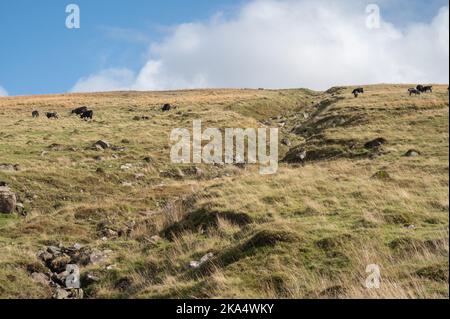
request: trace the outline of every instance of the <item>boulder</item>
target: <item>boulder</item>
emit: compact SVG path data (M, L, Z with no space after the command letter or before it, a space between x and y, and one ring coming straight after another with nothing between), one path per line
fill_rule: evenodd
M50 282L48 277L46 274L42 273L39 273L35 272L31 274L31 277L33 281L42 285L49 285Z
M201 267L204 264L211 260L214 256L212 253L209 253L205 255L199 260L201 261L191 261L189 265L191 269L197 269Z
M7 187L0 187L0 213L6 214L10 214L14 212L16 208L17 202L16 195Z
M103 150L108 149L110 148L110 144L107 142L103 140L100 140L93 144L93 147L99 149Z
M422 154L418 151L413 149L409 150L405 153L405 155L403 156L408 157L417 157L421 155Z
M383 138L379 138L375 139L366 143L364 146L364 148L369 149L374 149L378 148L383 145L387 143L387 140Z
M289 147L291 146L291 141L287 138L283 138L281 141L282 144Z

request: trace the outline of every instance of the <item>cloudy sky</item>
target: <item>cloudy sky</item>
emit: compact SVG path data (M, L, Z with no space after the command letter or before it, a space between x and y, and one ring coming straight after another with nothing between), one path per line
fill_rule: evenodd
M81 8L81 29L70 30L65 27L65 1L45 0L38 1L16 0L12 1L0 1L0 96L54 93L124 90L156 90L215 87L284 88L305 87L320 90L336 85L384 83L449 83L449 0L371 0L197 0L193 1L177 0L156 1L138 0L72 0ZM376 11L366 9L369 3L375 3L380 9L380 20L378 25Z

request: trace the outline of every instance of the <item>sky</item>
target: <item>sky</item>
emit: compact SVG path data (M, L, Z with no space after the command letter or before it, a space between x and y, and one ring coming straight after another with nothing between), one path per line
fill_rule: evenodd
M276 0L113 0L39 0L0 0L0 96L124 90L154 90L225 87L230 88L285 88L304 87L320 90L336 85L384 83L448 83L449 55L449 0ZM80 29L66 28L66 6L72 2L80 7ZM373 11L366 12L367 5L372 3L380 7L379 24L368 26L367 19L375 16Z

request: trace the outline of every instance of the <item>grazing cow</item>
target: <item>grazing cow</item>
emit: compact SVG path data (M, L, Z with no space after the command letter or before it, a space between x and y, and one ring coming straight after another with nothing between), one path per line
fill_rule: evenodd
M40 116L39 112L35 110L35 111L32 112L32 117L34 118L38 118Z
M77 108L71 111L71 114L75 114L81 116L84 112L88 111L88 108L86 106L82 106L82 107Z
M416 88L419 92L424 93L430 92L431 94L433 91L433 86L428 86L418 85Z
M46 115L48 119L58 119L59 117L57 113L55 112L47 112Z
M423 88L423 92L425 93L429 92L432 93L433 91L433 86L424 86Z
M364 89L362 88L357 88L353 90L352 93L355 97L355 98L358 97L359 94L363 94L364 93Z
M173 107L169 104L164 104L162 108L163 113L164 112L167 112L171 110L172 108Z
M421 91L417 89L413 88L409 88L411 89L408 89L409 95L412 96L413 94L418 95L422 94L421 93Z
M80 115L81 119L86 119L84 120L91 119L92 121L93 117L93 112L92 110L88 110L84 112Z

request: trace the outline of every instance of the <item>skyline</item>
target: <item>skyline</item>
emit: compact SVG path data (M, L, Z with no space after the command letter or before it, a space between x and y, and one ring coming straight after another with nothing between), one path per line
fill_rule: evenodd
M67 17L65 9L68 3L61 1L56 5L49 0L38 3L20 0L13 3L0 2L0 34L3 44L0 53L0 95L16 95L125 90L163 90L168 89L261 87L272 88L306 87L313 89L323 89L335 85L394 83L448 83L448 1L434 0L424 7L420 1L378 1L381 19L380 28L370 30L364 27L367 16L366 8L370 1L316 1L300 0L210 1L200 0L192 4L177 0L172 0L164 3L135 0L130 5L121 0L111 3L105 0L87 1L74 1L81 9L81 28L72 30L66 28L64 24Z

